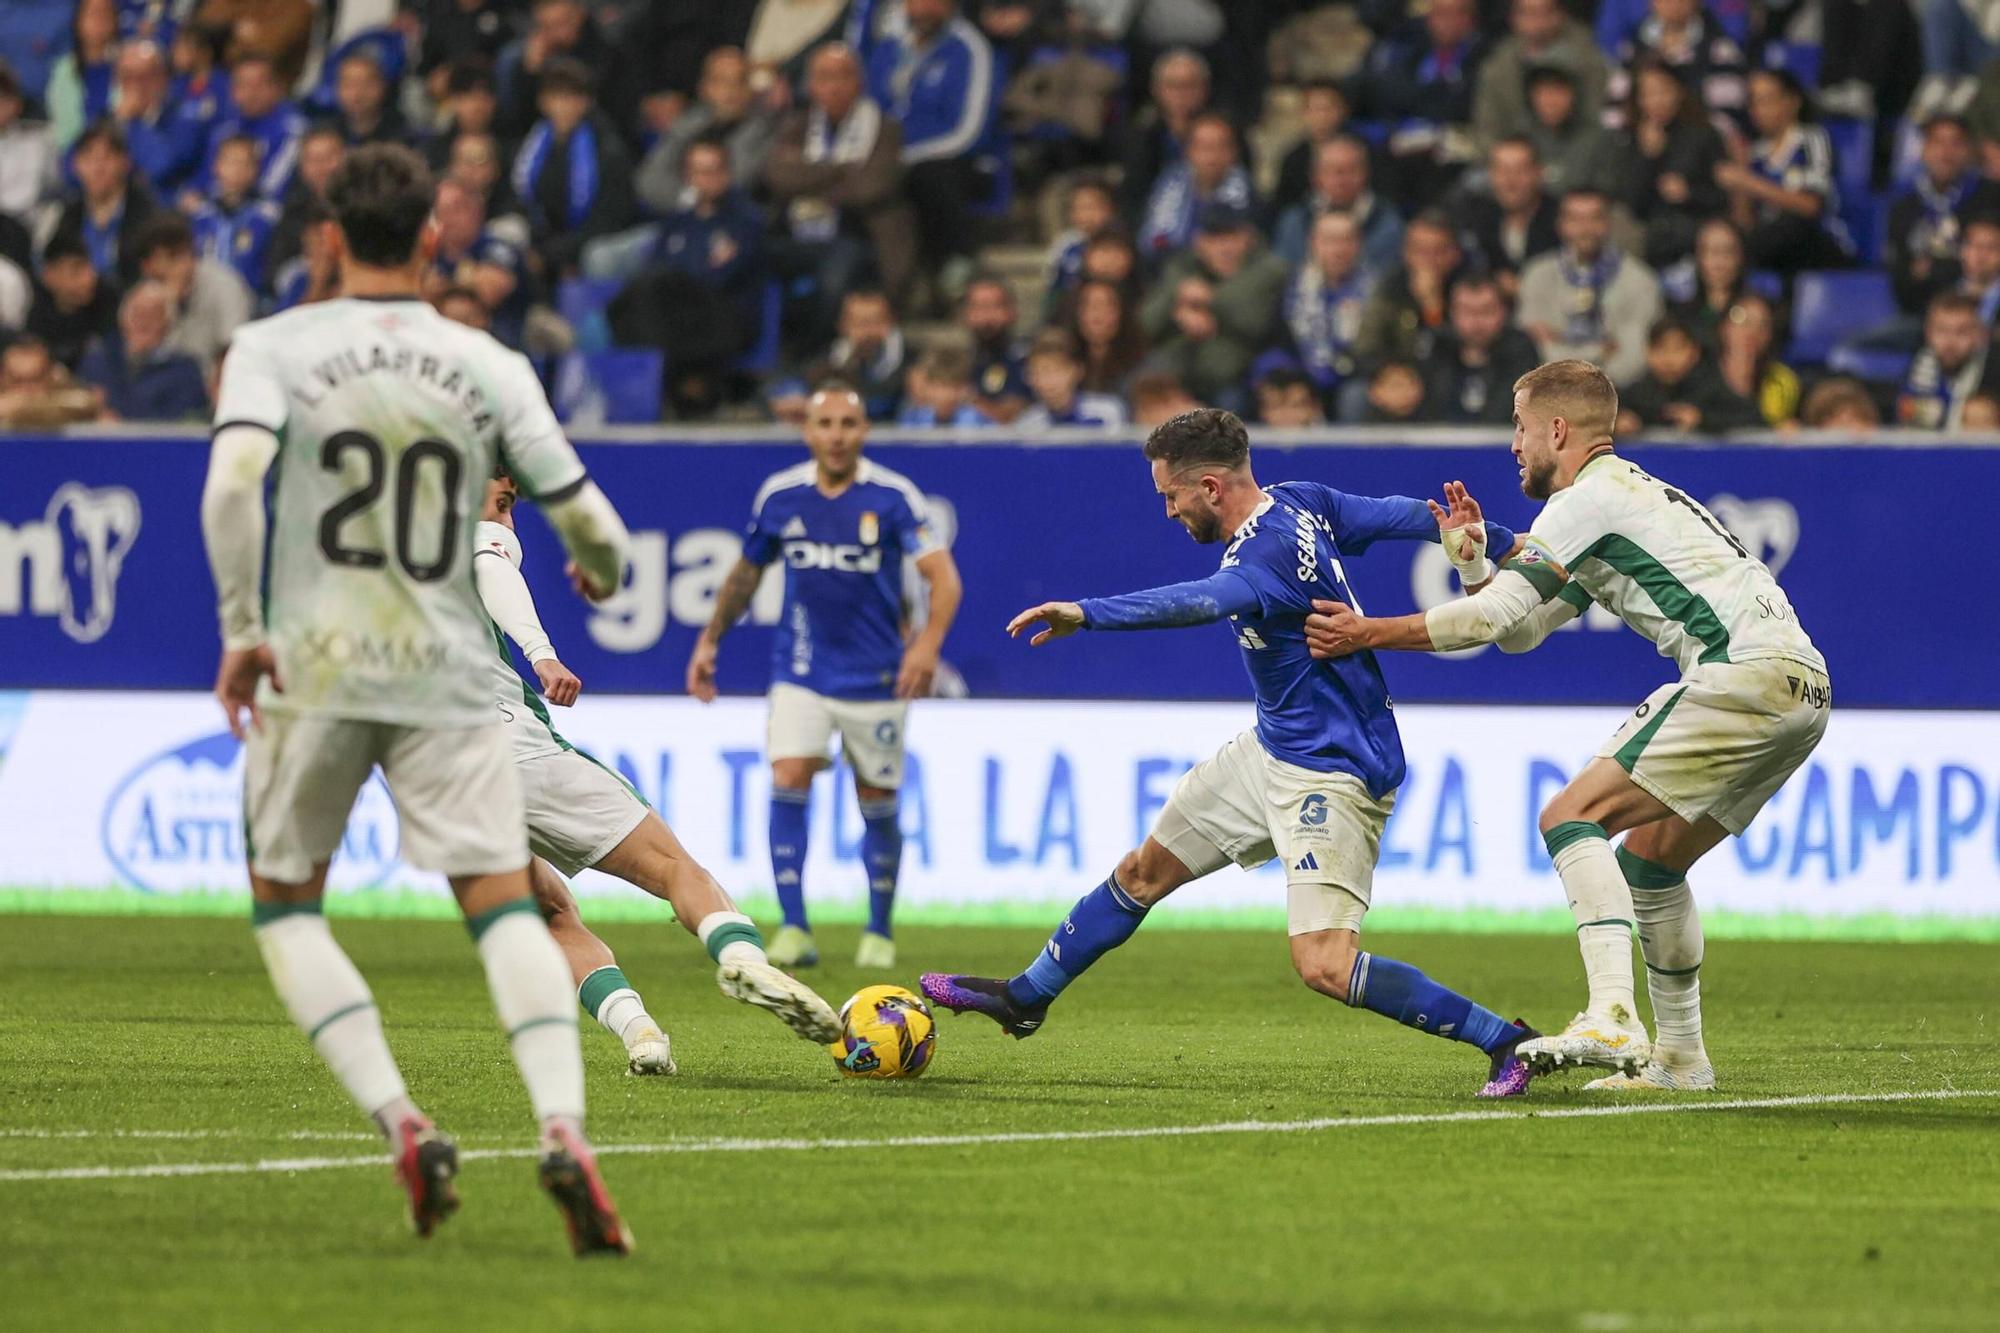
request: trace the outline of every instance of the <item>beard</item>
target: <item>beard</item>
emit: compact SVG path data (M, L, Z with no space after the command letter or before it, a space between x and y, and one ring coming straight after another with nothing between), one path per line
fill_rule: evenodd
M1552 485L1556 470L1554 461L1550 460L1539 465L1524 460L1526 469L1521 482L1521 491L1529 498L1546 501L1553 493Z
M1199 544L1214 544L1222 540L1225 535L1220 516L1211 512L1205 514L1189 516L1182 521L1193 539Z

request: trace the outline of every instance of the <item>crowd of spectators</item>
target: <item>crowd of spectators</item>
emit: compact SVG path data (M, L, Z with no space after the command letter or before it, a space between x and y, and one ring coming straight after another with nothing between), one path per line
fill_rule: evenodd
M338 292L323 187L348 150L381 141L415 146L438 173L435 239L423 291L440 309L529 353L566 410L585 404L599 357L644 350L659 382L643 410L664 420L797 416L815 376L836 370L858 385L875 420L952 428L1143 425L1194 401L1231 407L1267 424L1506 424L1516 376L1556 356L1600 361L1624 391L1624 429L1702 431L1880 424L1959 430L2000 419L2000 357L1988 356L2000 298L2000 4L1964 0L860 0L8 0L0 35L0 426L199 418L238 324ZM1875 284L1880 310L1822 297L1830 270Z

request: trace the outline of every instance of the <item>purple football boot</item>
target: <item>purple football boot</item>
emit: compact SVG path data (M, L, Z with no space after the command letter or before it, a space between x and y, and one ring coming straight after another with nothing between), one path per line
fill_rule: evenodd
M1524 1095L1537 1074L1530 1065L1515 1054L1519 1044L1542 1035L1517 1018L1514 1022L1516 1033L1509 1041L1492 1053L1489 1079L1477 1095L1483 1098L1504 1098Z
M1039 1030L1046 1018L1047 1005L1023 1009L1008 994L1006 981L999 979L925 972L920 979L921 992L934 1004L956 1013L975 1012L993 1019L1009 1036L1023 1040Z

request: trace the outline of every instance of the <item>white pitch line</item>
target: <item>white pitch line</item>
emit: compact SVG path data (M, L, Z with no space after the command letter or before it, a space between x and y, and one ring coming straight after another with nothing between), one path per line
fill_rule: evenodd
M1940 1089L1902 1092L1814 1094L1770 1098L1609 1104L1523 1112L1491 1110L1318 1118L1280 1122L1238 1121L1192 1125L951 1135L827 1138L691 1138L652 1143L607 1143L595 1145L599 1156L980 1146L1054 1142L1084 1142L1240 1134L1296 1134L1338 1129L1599 1118L1678 1113L1809 1108L1844 1105L1900 1103L2000 1097L2000 1090ZM340 1157L267 1158L250 1161L0 1170L0 1183L285 1173L386 1165L387 1155L372 1154ZM539 1156L535 1148L487 1148L461 1151L461 1160L522 1159Z
M0 1128L0 1138L47 1140L201 1140L250 1138L263 1140L278 1139L297 1141L374 1143L380 1141L380 1135L358 1132L300 1130L274 1134L234 1129L108 1129L104 1130L27 1128Z

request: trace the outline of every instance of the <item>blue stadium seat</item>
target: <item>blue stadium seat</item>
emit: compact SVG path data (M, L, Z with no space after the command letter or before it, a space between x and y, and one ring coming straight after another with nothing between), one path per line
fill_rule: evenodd
M1826 116L1819 121L1829 137L1833 153L1836 187L1843 199L1873 197L1873 164L1875 120L1840 116Z
M608 308L624 284L621 278L576 278L564 280L557 285L555 299L556 312L570 325L576 336L578 349L587 352L603 351L610 346L611 340L607 316Z
M571 351L558 363L552 388L553 404L560 421L579 424L653 424L661 419L664 356L656 349L614 348L595 352Z
M757 342L736 363L734 368L741 373L766 374L775 370L779 362L783 307L785 291L782 283L774 280L765 284L760 305L760 326Z
M1786 359L1795 364L1821 365L1837 342L1892 319L1898 313L1888 274L1878 270L1801 272L1794 286L1792 319L1793 337Z
M1765 67L1788 71L1807 89L1818 88L1823 47L1816 43L1787 42L1777 41L1766 44L1763 56Z
M1889 348L1843 345L1832 350L1827 357L1827 369L1835 373L1851 375L1872 383L1900 384L1907 374L1913 358L1913 353Z

